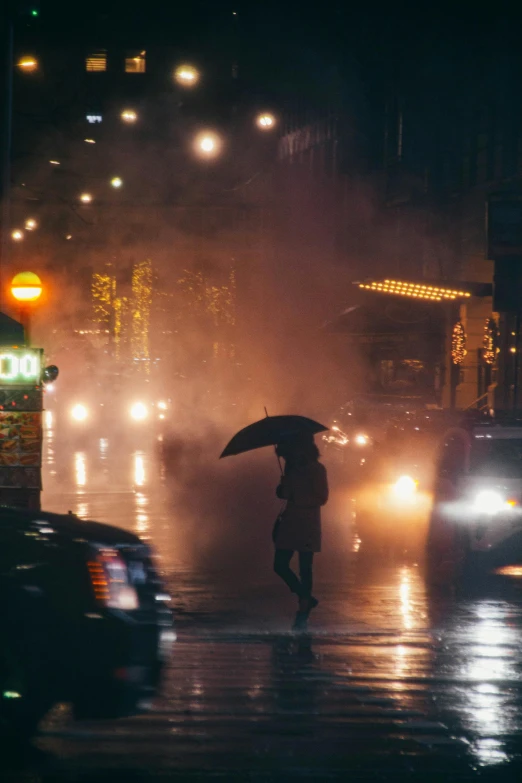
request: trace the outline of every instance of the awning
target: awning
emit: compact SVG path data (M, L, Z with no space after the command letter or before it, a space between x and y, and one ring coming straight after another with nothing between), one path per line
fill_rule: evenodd
M419 300L432 303L459 301L464 301L474 296L484 297L492 295L492 283L439 280L435 281L423 280L406 280L393 277L379 279L367 279L352 283L363 292Z
M351 305L323 325L323 330L330 333L341 333L358 337L363 341L371 337L373 342L378 342L378 338L389 340L401 338L400 341L415 341L422 335L442 335L445 331L445 314L443 309L439 307L434 308L432 303L417 300L390 298L385 302L374 297L362 303Z

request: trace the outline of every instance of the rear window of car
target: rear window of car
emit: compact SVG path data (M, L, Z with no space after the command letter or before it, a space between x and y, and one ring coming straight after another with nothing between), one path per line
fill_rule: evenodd
M493 439L485 438L474 440L470 455L470 473L474 475L491 476L501 478L522 478L522 439Z

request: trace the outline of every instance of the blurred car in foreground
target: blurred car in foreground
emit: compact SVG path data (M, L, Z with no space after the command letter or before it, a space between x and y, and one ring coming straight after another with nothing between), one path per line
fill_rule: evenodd
M47 711L57 702L70 702L78 719L102 719L130 715L145 709L158 688L163 665L175 637L166 593L154 567L151 549L133 534L104 524L81 520L75 516L25 511L3 507L0 514L0 737L29 738Z
M442 570L444 563L448 574L456 575L475 570L482 571L500 569L522 563L522 420L502 419L465 428L452 428L446 433L438 460L435 500L431 516L427 552L428 563L433 570Z

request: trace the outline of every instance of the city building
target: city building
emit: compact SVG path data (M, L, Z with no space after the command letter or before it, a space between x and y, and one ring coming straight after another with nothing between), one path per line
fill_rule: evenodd
M68 288L54 313L64 330L107 335L107 343L121 361L126 357L144 363L159 361L178 373L196 362L190 329L202 331L202 323L182 316L189 295L186 280L200 278L206 306L200 320L210 327L199 363L231 361L241 337L259 328L250 318L258 303L255 276L262 273L266 206L252 187L245 194L239 186L250 178L270 153L257 128L251 131L243 145L246 123L255 128L252 114L257 104L240 94L231 15L209 14L206 30L195 11L160 9L147 30L140 29L138 17L121 16L115 6L86 16L85 26L72 32L67 20L42 14L39 25L29 27L15 18L12 111L12 139L7 252L3 256L3 274L26 267L27 261L49 281L49 289ZM249 144L249 157L241 161L236 150ZM242 320L239 338L233 334L237 317ZM164 358L176 354L180 367ZM199 133L212 130L196 145ZM210 161L216 148L221 154Z
M368 162L363 180L372 191L372 215L365 228L374 236L366 239L366 247L350 247L350 239L337 243L336 254L352 267L356 293L346 293L346 312L330 325L331 331L345 333L347 341L359 343L361 354L369 361L374 390L383 388L379 378L396 378L398 389L402 365L431 359L428 375L433 379L432 391L441 404L463 408L490 404L499 364L502 326L492 301L493 261L487 254L487 203L492 194L519 192L522 172L522 128L518 97L522 61L506 19L489 28L480 14L449 23L435 14L429 30L424 26L408 41L409 27L395 39L390 31L389 44L396 47L395 58L387 50L388 61L374 96L368 95L369 80L362 81L369 104L367 117L380 128L380 142L367 136ZM290 111L280 142L281 162L306 162L312 175L308 182L318 195L326 184L338 206L333 234L338 237L352 227L340 193L353 191L353 180L362 168L342 166L347 159L338 151L350 145L354 130L347 121L346 102L324 108L317 118L295 122ZM384 297L407 308L411 328L407 340L402 327L389 321L386 329L381 319ZM420 346L415 314L422 315L427 305L431 308L430 332L437 331L440 350ZM425 287L464 292L450 301L420 295ZM516 355L515 334L502 349ZM358 138L366 133L365 126L358 128ZM345 79L345 93L353 93Z

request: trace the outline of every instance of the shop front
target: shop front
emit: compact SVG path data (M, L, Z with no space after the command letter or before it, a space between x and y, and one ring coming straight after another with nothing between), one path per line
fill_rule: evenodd
M414 397L427 404L439 407L464 409L479 404L479 398L484 399L495 378L496 354L496 322L491 310L491 288L482 284L444 283L428 283L424 281L369 280L355 283L354 303L325 327L343 343L348 351L355 352L362 371L359 375L359 392Z

